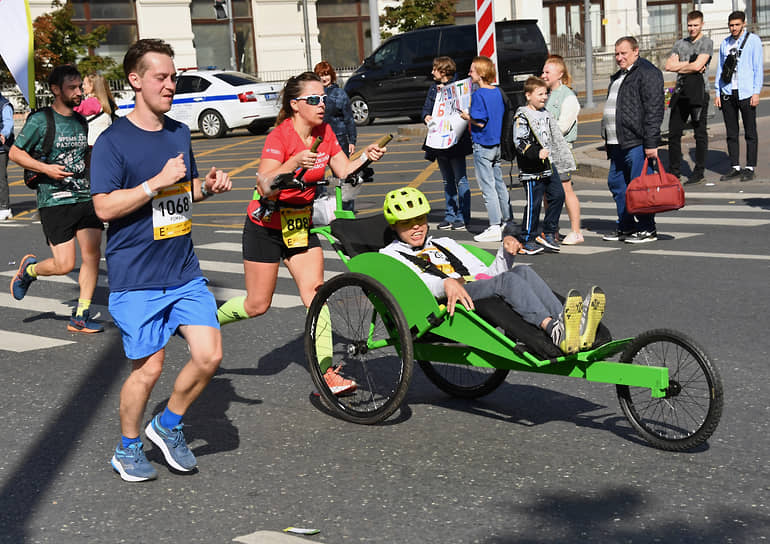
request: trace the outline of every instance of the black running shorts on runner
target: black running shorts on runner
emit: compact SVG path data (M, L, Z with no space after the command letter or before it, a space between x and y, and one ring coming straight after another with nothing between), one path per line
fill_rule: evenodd
M281 230L268 228L255 224L247 217L245 221L242 239L243 259L246 261L268 263L275 263L306 251L311 248L320 247L320 241L317 235L309 232L308 241L308 246L303 248L287 248L283 241Z
M105 229L103 223L96 215L93 203L90 199L90 201L40 208L39 211L42 227L48 243L55 246L73 239L78 230L91 228L101 230Z

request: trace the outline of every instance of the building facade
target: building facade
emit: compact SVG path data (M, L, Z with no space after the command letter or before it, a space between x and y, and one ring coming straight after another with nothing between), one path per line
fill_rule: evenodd
M175 47L177 67L203 67L234 68L259 75L268 80L281 80L324 59L341 68L353 68L371 53L371 32L367 1L358 0L231 0L234 57L231 61L230 20L217 18L213 0L70 0L75 9L74 22L87 30L99 25L109 26L107 41L94 53L111 56L120 62L127 46L138 38L160 37ZM710 4L680 0L590 0L591 41L595 51L608 50L617 38L626 35L641 37L643 44L673 43L686 28L686 14L697 7L705 13L705 30L714 29L715 44L727 33L726 24L728 14L735 9L745 9L751 22L770 32L770 0L714 0ZM495 0L495 19L536 19L552 51L568 57L583 55L585 39L585 0ZM473 0L456 0L456 24L474 22ZM33 18L51 10L50 0L28 0ZM397 4L397 0L379 0L378 9Z

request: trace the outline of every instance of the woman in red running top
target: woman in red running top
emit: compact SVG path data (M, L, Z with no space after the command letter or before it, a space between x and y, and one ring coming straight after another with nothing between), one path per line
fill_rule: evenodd
M260 215L261 200L252 200L248 206L243 235L243 254L247 295L229 300L219 308L218 317L221 324L264 314L270 307L277 280L279 264L282 259L298 286L303 304L308 307L323 281L323 255L317 235L309 233L316 186L311 184L304 190L297 189L271 190L269 186L275 175L306 169L303 182L320 181L328 164L338 177L345 178L368 158L377 162L387 150L374 144L368 146L360 159L350 161L340 147L332 128L323 121L325 110L325 96L323 84L318 76L309 71L287 80L282 93L282 107L276 122L276 126L266 138L258 172L258 188L262 199L277 199L279 208L270 214ZM317 137L322 137L323 141L314 153L310 148Z

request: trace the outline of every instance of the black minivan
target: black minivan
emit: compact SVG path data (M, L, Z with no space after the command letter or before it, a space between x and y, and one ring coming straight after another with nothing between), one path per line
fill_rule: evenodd
M465 77L476 54L475 25L444 25L424 28L397 35L384 42L349 78L344 88L351 100L355 122L359 125L369 124L377 117L409 116L414 120L420 120L422 107L428 90L433 81L431 74L433 59L438 56L449 56L456 62L459 78ZM496 22L496 39L498 63L498 83L516 105L524 104L523 83L530 75L540 75L548 53L546 44L535 19Z

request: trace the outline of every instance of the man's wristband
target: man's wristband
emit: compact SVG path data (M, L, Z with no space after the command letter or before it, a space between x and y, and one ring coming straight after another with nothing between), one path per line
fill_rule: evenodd
M204 198L211 196L212 192L211 194L207 189L206 184L206 180L203 180L200 187L200 190Z
M158 193L157 191L153 191L151 190L147 181L146 181L141 184L141 185L147 196L151 198L154 198Z

